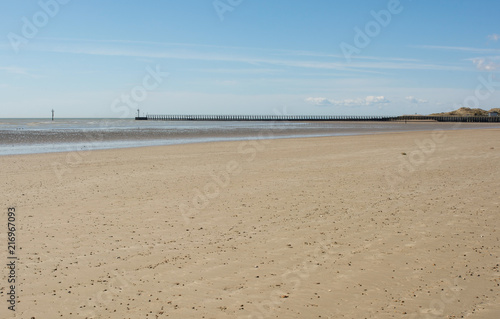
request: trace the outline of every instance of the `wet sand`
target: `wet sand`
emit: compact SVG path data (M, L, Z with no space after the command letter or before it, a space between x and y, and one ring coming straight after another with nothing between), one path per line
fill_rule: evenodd
M446 130L465 129L500 128L500 124L494 123L441 123L430 121L387 122L348 122L340 121L336 122L234 122L234 127L228 126L228 122L220 122L227 126L216 127L196 127L196 122L192 122L194 127L188 129L176 125L180 122L156 122L165 123L165 127L161 129L155 128L135 128L125 129L105 128L97 129L56 129L34 130L27 128L12 130L0 130L0 145L72 143L86 143L90 145L103 142L124 141L150 141L181 139L187 140L201 138L242 138L312 136L327 135L331 136L340 135L348 135L371 134L393 132L418 131L438 129ZM245 127L245 123L250 125Z
M379 318L498 318L500 314L499 230L500 222L500 129L433 132L410 132L357 136L227 142L82 152L0 156L2 219L6 225L8 206L16 207L18 228L18 298L16 317L7 308L7 301L0 308L0 318ZM7 300L7 274L2 272L0 299ZM7 262L6 248L0 252L1 263Z

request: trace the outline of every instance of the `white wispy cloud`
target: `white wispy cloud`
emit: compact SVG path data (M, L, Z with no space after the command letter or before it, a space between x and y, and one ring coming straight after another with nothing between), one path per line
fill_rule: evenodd
M444 50L462 52L471 53L494 54L500 54L500 49L479 48L467 47L444 46L426 45L419 45L417 46L410 46L415 48L437 50ZM480 57L469 59L465 59L472 62L477 69L483 71L492 71L500 69L500 64L493 62L494 60L498 60L498 56L492 56L488 57ZM492 35L488 36L491 40L497 41L500 37L497 33Z
M267 68L269 69L263 68L236 68L232 69L226 68L199 68L195 69L190 69L188 70L193 70L197 72L216 73L229 74L278 74L284 72L282 71L283 70Z
M324 58L335 58L343 60L346 59L344 55L319 52L315 52L300 50L274 49L250 47L232 46L199 44L185 43L161 42L147 41L123 40L101 40L83 39L61 38L40 37L39 39L55 42L74 43L93 43L139 45L141 46L148 45L160 47L196 48L228 50L247 52L251 51L264 53L275 56L308 56ZM396 57L386 57L364 56L360 55L352 58L354 59L365 60L388 61L411 62L419 62L422 60Z
M299 51L286 51L287 55L304 56L316 57L321 58L332 58L345 59L344 55L331 54L319 52ZM382 57L368 56L364 56L360 55L360 56L353 57L353 60L369 60L382 61L405 62L419 62L422 60L416 59L403 58L391 57Z
M500 69L500 64L498 63L493 62L493 60L498 60L499 57L485 57L481 58L476 58L472 59L473 64L475 65L478 70L485 71L494 71L498 69Z
M0 66L0 71L2 71L6 72L10 74L19 75L25 76L33 78L37 78L42 77L38 75L33 73L29 70L28 69L19 67L13 66L4 67Z
M500 49L492 49L480 48L466 47L448 46L426 45L412 45L408 47L415 48L423 49L438 50L459 51L465 52L484 53L500 53Z
M425 104L429 102L426 100L417 98L413 96L407 96L405 99L411 103L414 104Z
M307 56L314 56L313 52L306 54L304 52L266 49L222 47L191 44L178 44L147 42L119 41L98 41L94 42L90 40L78 41L67 40L61 41L52 40L31 46L32 51L104 56L122 56L140 58L171 59L208 61L237 62L255 65L271 65L285 67L292 67L308 69L315 69L345 71L361 73L379 73L385 70L444 70L453 71L466 70L460 66L424 63L409 59L385 58L377 58L371 57L346 64L341 57L331 56L331 61L307 60ZM285 52L288 57L282 57Z
M311 103L317 106L329 106L333 105L332 101L326 98L320 97L310 97L306 99L306 102Z
M488 39L492 40L493 41L498 41L500 38L500 34L490 34L492 35L488 35Z
M392 102L383 96L368 96L364 98L345 99L341 100L328 99L321 97L310 97L306 99L306 102L310 103L317 106L343 106L347 107L360 106L369 106L377 104L386 104Z

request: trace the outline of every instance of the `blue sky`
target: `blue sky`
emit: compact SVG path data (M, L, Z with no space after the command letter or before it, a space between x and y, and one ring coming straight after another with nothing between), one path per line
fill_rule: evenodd
M452 110L462 106L489 108L500 107L500 26L498 18L500 2L491 0L477 1L396 0L344 1L322 0L168 0L118 1L74 0L9 1L1 0L0 8L0 117L48 117L53 107L58 117L132 117L138 107L145 114L315 114L369 115L426 114Z

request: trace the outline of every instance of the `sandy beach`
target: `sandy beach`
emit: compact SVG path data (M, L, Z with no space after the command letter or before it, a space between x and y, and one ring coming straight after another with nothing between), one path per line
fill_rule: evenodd
M9 206L16 209L16 312L9 310L8 267L3 267L0 285L0 318L301 318L500 318L500 138L500 129L478 130L407 132L375 135L225 142L79 152L0 156L2 237L1 262L8 265L6 232Z

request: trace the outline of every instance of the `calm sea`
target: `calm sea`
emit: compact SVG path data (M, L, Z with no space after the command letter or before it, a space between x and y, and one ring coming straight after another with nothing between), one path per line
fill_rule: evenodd
M231 122L221 121L217 122L205 121L136 121L132 119L57 119L53 122L49 119L0 119L0 155L24 154L54 152L65 152L79 150L90 150L178 144L219 141L242 140L261 138L283 138L372 134L388 132L409 131L438 129L457 129L455 124L445 123L439 124L426 122L418 123L382 122ZM500 128L500 124L462 124L459 129L470 128Z

